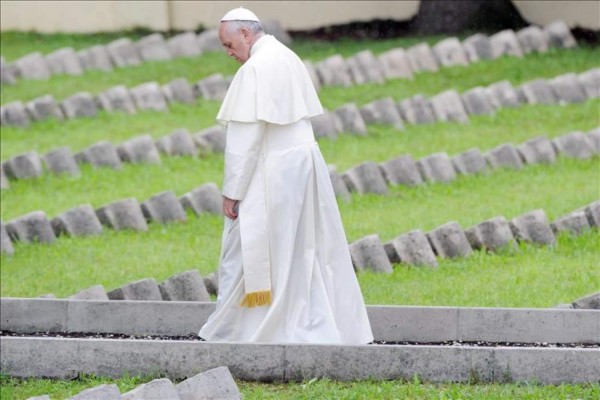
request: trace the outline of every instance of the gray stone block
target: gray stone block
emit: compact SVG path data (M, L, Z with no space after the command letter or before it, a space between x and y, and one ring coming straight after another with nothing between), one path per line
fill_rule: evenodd
M517 146L517 150L523 161L529 165L538 163L553 164L556 160L556 152L549 139L544 136L540 136L527 141L522 144Z
M485 221L465 230L465 234L472 248L476 250L483 250L496 251L508 248L515 248L516 242L508 222L504 217L500 216Z
M211 29L201 32L197 37L198 45L201 51L201 52L214 51L222 51L223 49L222 45L219 39L218 33L218 29Z
M592 157L594 153L594 144L590 141L589 137L582 132L577 131L559 136L552 140L552 144L555 149L556 153L571 158L584 159L588 159Z
M341 199L344 201L349 202L351 199L351 195L349 190L341 175L335 171L330 171L329 174L334 192L336 197Z
M556 21L549 24L544 27L544 31L549 39L549 43L551 47L566 48L570 48L577 47L577 43L571 32L569 28L564 21Z
M384 80L383 69L377 58L373 54L370 50L364 50L346 59L346 64L353 81L356 84L362 84L371 82L383 84Z
M198 156L198 150L194 141L194 139L186 129L177 129L169 135L162 138L161 137L160 148L157 140L156 147L164 153L173 156L190 156L194 157Z
M491 102L488 94L483 87L476 87L464 93L461 96L463 103L467 112L472 115L493 114L494 112L494 107Z
M113 64L110 56L107 49L104 45L93 45L95 46L81 50L77 53L81 63L82 67L86 70L98 70L106 72L111 72L113 69Z
M61 147L45 154L43 157L44 162L48 170L57 174L65 174L73 176L80 176L80 170L78 165L69 148L67 147Z
M15 85L17 81L16 73L16 65L6 63L4 57L0 56L0 83L3 85Z
M210 146L210 150L214 152L224 152L226 144L226 133L224 127L220 125L214 125L214 126L204 129L197 133L192 135L197 146L201 146L207 142Z
M588 219L589 225L592 227L600 227L600 201L595 201L597 202L592 203L585 207L585 212Z
M68 400L118 400L122 399L121 394L117 385L115 384L103 384L83 391L74 396L68 398Z
M380 164L386 182L392 185L396 185L401 184L411 186L419 185L423 183L423 180L414 160L410 155L404 155L387 161Z
M118 153L113 144L107 141L101 141L83 150L75 155L75 158L78 163L88 163L95 167L109 167L115 169L122 169L122 163Z
M162 87L163 92L167 100L171 103L175 103L194 104L196 100L192 88L189 84L186 79L182 78L178 78L170 82Z
M574 309L589 309L600 310L600 292L596 292L596 293L589 295L574 301L572 304Z
M484 156L478 148L473 148L451 158L451 161L454 167L455 172L461 175L482 174L486 172L487 168L486 162Z
M170 301L210 301L210 296L205 285L202 277L197 270L190 270L171 277L158 285L163 300Z
M102 233L102 226L92 206L88 204L84 204L69 210L52 219L51 224L56 236L64 235L75 236L97 235Z
M338 54L336 54L325 59L315 64L316 71L320 79L324 86L338 86L347 87L352 86L352 78L350 74L348 66L342 56Z
M154 61L171 60L173 57L167 44L161 33L154 33L140 39L136 44L138 50L143 61Z
M97 107L92 95L86 92L81 92L64 99L61 103L62 110L65 116L70 119L81 117L95 117L97 114Z
M261 21L265 33L275 36L280 42L288 46L292 44L293 39L283 28L281 24L278 20L272 19Z
M25 243L39 242L40 243L53 243L56 238L50 222L43 211L35 211L6 222L6 230L8 234L13 241L19 241Z
M590 225L584 210L579 211L575 211L565 216L558 218L550 224L552 230L556 235L560 232L569 232L575 235L579 235L586 231L590 229Z
M78 76L83 74L84 70L79 58L72 48L61 48L46 55L46 60L52 74L65 74Z
M392 267L385 250L378 235L375 234L367 236L352 243L349 246L351 257L355 270L359 271L368 270L375 272L392 273Z
M196 33L187 31L174 36L168 39L167 42L170 52L174 57L192 57L201 55L201 50L198 42Z
M556 240L544 211L540 209L537 210L534 210L514 218L510 221L510 225L513 235L518 241L546 245L556 245Z
M116 230L123 230L127 229L137 231L147 231L148 227L140 206L137 200L133 198L129 198L111 203L100 208L96 209L96 214L101 223Z
M202 278L205 286L208 293L213 296L217 296L218 295L219 279L219 275L218 271L210 274Z
M508 107L517 107L521 105L521 101L517 91L513 87L511 83L505 80L490 85L485 89L488 94L491 103L495 108Z
M417 124L432 123L436 121L436 118L430 101L421 95L416 95L411 98L400 101L397 106L404 121L413 124Z
M468 60L472 63L492 58L492 51L490 39L486 35L479 33L477 33L465 39L462 43L464 50Z
M559 104L581 103L587 101L587 96L578 79L577 75L573 73L569 73L567 74L561 75L549 81L551 87L555 96L558 100Z
M45 80L49 79L51 75L51 72L46 60L40 52L34 52L17 59L14 63L18 72L18 75L24 79Z
M433 47L433 52L439 64L440 65L446 67L460 65L465 66L469 65L468 59L459 39L455 37L451 37L442 40L436 43Z
M160 155L154 143L153 138L149 135L141 135L123 142L121 145L117 146L117 152L122 161L130 163L137 163L160 164L161 160Z
M420 230L414 230L399 236L392 240L392 244L401 263L414 266L426 266L437 267L438 265L434 252L425 234Z
M508 29L499 32L491 36L490 40L492 52L492 58L497 58L503 56L510 56L523 57L523 51L520 45L518 38L513 30Z
M142 63L141 57L137 48L129 38L121 38L109 43L106 47L106 49L110 56L113 64L118 67L122 67L138 65Z
M347 186L351 191L355 191L361 194L372 193L385 195L389 192L381 170L377 164L373 162L364 162L364 163L349 169L342 176Z
M160 378L141 385L130 391L123 394L122 397L123 400L179 400L180 398L176 389L170 379L166 378Z
M449 156L445 153L436 153L418 160L416 164L419 171L424 181L433 183L436 182L440 182L445 183L453 181L456 177L455 171Z
M221 192L215 183L207 183L183 195L179 200L184 209L193 211L196 215L200 215L206 212L216 214L222 214L223 201Z
M69 299L86 300L109 300L106 291L102 285L95 285L81 291L73 295L68 297Z
M242 396L232 375L227 367L223 366L206 371L187 379L176 385L177 391L181 400L206 400L210 399L221 400L241 400Z
M341 133L343 128L342 123L338 116L332 112L325 111L323 114L313 117L311 119L312 128L316 138L324 137L335 138Z
M593 153L598 154L600 154L600 127L599 127L588 132L587 134L589 141L592 145L592 149Z
M449 121L454 121L462 123L467 123L469 119L460 96L456 90L447 90L432 97L430 100L434 113L438 121L448 122Z
M546 80L542 79L538 79L536 80L530 81L523 84L519 87L519 90L523 95L526 101L530 104L557 104L558 100L555 95L550 85Z
M183 222L187 220L187 216L183 207L180 203L177 197L173 191L164 191L152 197L141 204L142 211L147 221L154 221L162 224L172 222Z
M578 75L578 79L584 90L588 98L600 98L600 68L594 68Z
M303 62L314 86L317 93L320 89L322 84L319 77L315 67L311 62L307 60L303 60Z
M427 234L427 238L432 248L437 256L445 258L455 258L468 256L473 251L466 236L459 223L457 222L450 222L436 228Z
M352 103L348 103L334 110L334 112L339 118L342 124L342 128L343 132L364 136L367 135L367 129L364 121L356 104Z
M539 26L531 25L522 29L517 32L517 37L518 39L524 54L534 52L543 53L547 52L548 48L548 39L546 35L543 30Z
M4 224L1 220L0 223L0 253L5 253L9 255L15 254L14 253L14 247Z
M16 101L4 105L0 108L0 112L2 115L2 125L13 125L22 127L29 126L30 120L25 108L24 104L20 101Z
M7 177L4 171L4 166L0 164L0 189L3 190L11 188Z
M161 301L162 299L158 286L155 280L151 278L147 278L130 283L107 293L109 300L133 300L156 301Z
M439 66L432 51L430 47L427 43L422 43L413 46L407 49L407 54L411 68L415 72L425 71L436 72L439 70Z
M210 100L223 101L229 87L230 83L228 79L224 78L222 74L213 74L197 82L194 86L194 92L196 97L201 97L206 100Z
M360 108L360 112L364 122L368 124L372 123L392 125L396 128L401 130L405 128L402 119L393 99L390 97L385 97L387 98L380 99L367 104Z
M108 112L114 112L121 111L130 114L136 114L136 106L128 88L123 85L117 85L97 95L98 104L100 108Z
M25 107L30 117L34 121L40 121L45 120L49 118L55 118L59 120L63 120L64 116L60 107L52 95L45 95L27 102Z
M407 55L405 50L401 48L396 48L377 55L382 68L383 74L386 79L396 79L398 78L413 79L413 72Z
M513 144L507 143L498 146L490 150L483 155L491 169L505 168L520 169L523 167L523 162L517 150Z
M401 261L400 260L391 240L390 242L383 243L383 246L387 256L391 264L397 264Z
M137 109L141 110L168 111L168 106L167 101L158 83L154 82L147 82L130 89L130 92Z
M3 163L3 168L7 177L10 179L17 179L15 180L36 178L42 175L42 162L37 152L33 151L31 152L25 153L14 157Z

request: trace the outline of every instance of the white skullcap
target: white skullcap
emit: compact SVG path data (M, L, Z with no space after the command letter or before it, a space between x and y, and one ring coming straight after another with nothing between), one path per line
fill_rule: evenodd
M251 11L242 7L240 7L232 10L225 14L225 16L221 20L221 22L230 21L253 21L260 22L257 16Z

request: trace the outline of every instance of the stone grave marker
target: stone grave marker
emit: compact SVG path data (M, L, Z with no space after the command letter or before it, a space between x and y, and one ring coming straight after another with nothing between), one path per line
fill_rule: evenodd
M185 211L174 192L172 191L165 191L153 196L141 204L142 211L145 217L148 222L152 221L163 224L171 222L185 222L187 218Z
M131 95L137 108L140 110L168 111L168 105L164 95L158 83L154 82L147 82L132 88L130 90Z
M521 101L517 92L509 81L504 80L496 83L492 84L485 88L491 103L495 108L508 107L517 107L521 105Z
M201 51L201 52L216 51L223 51L223 48L218 36L218 29L211 29L201 32L197 37L198 45Z
M431 182L431 183L438 182L447 183L453 181L456 177L453 165L447 153L440 152L442 153L436 153L418 160L416 164L419 171L424 181Z
M520 45L518 38L513 30L508 29L499 32L491 36L490 40L492 52L492 58L497 58L503 56L513 56L523 58L523 51Z
M9 255L15 254L14 253L14 247L4 224L1 220L0 223L0 253L5 253Z
M137 400L160 399L171 399L178 400L179 396L171 380L167 378L162 378L160 379L156 379L141 385L130 391L122 395L122 400Z
M413 186L422 184L423 180L414 160L410 155L405 155L388 160L380 164L386 182L392 185L396 185L401 184L409 186Z
M192 88L189 84L186 79L182 78L178 78L170 82L162 87L163 92L167 100L171 103L175 103L194 104L196 100Z
M600 154L600 127L599 127L588 132L587 135L589 140L592 145L593 153L598 154Z
M2 164L6 175L10 179L15 179L15 180L36 178L42 175L42 163L37 151L31 151L14 157L10 159Z
M189 378L183 381L175 386L181 400L217 399L220 400L241 400L242 396L232 375L227 366L221 366L204 372Z
M467 123L469 119L460 96L456 90L447 90L432 97L430 100L434 113L438 121L448 122L449 121L453 121L461 123Z
M145 61L155 61L170 60L173 58L168 46L162 34L158 33L154 33L140 39L136 44L141 57Z
M594 68L578 75L578 79L586 94L588 98L600 98L600 68Z
M430 47L427 43L422 43L413 46L407 49L407 53L411 69L415 72L427 71L432 72L436 72L440 69L434 55Z
M102 285L96 285L80 291L73 295L68 297L69 299L84 300L109 300L106 291Z
M84 204L71 209L63 213L52 219L51 224L56 236L66 235L75 237L91 235L99 235L103 231L102 226L93 208L90 204Z
M469 65L469 61L462 45L458 38L454 37L450 37L440 41L433 46L433 51L439 64L445 67L460 65L465 66Z
M189 132L185 129L177 129L167 136L161 139L166 139L165 143L168 145L164 149L166 154L173 156L190 156L194 157L198 156L198 150L195 143L193 138Z
M205 285L206 289L209 294L214 296L218 296L218 283L219 275L218 270L217 272L213 272L203 278L203 281Z
M387 98L379 99L367 104L360 108L360 113L365 123L369 124L372 123L391 125L400 130L404 129L404 125L400 114L393 99L390 97L385 97Z
M184 209L193 211L195 215L200 215L206 212L216 214L222 214L222 194L221 192L215 183L207 183L183 195L179 200Z
M552 231L556 234L563 232L569 232L575 235L579 235L586 231L590 229L590 225L584 210L573 212L565 216L559 218L550 224Z
M10 184L6 175L4 171L4 167L1 163L0 165L0 189L3 190L8 189L10 188Z
M361 84L371 82L382 84L384 81L383 69L377 58L373 54L370 50L364 50L346 59L346 63L354 84Z
M110 300L134 300L157 301L162 301L162 297L156 281L151 278L146 278L125 285L119 288L113 290L107 293Z
M3 56L0 56L0 83L3 85L15 85L17 81L16 73L16 67L12 64L8 64Z
M367 236L352 243L349 246L351 257L355 270L360 271L369 269L375 272L392 273L392 267L385 250L378 235L375 234Z
M502 144L486 152L484 156L491 169L506 168L516 169L517 170L523 168L523 163L514 145L510 143Z
M46 55L46 60L52 74L63 74L79 76L83 74L84 69L77 54L71 47L59 49Z
M45 95L34 99L28 102L25 107L28 113L32 120L36 121L40 121L45 120L49 118L55 118L59 120L63 120L64 118L63 112L53 96L51 95Z
M142 62L141 57L137 48L129 38L121 38L106 44L106 49L114 65L118 67L122 67L139 65Z
M473 251L467 239L463 230L458 222L450 222L434 229L426 235L431 247L437 256L445 258L451 258L466 257Z
M587 96L577 77L577 75L573 73L570 73L562 75L550 80L549 83L553 91L555 96L558 100L559 104L581 103L587 101Z
M46 60L39 51L25 55L14 62L18 75L24 79L45 80L49 79L51 75L51 72Z
M494 107L492 104L486 91L483 87L476 87L469 90L461 95L462 100L467 112L472 115L481 115L485 114L489 115L494 113Z
M214 125L214 126L204 129L197 133L193 135L195 141L198 146L202 145L202 142L210 144L211 151L216 152L224 152L226 145L226 133L224 128L220 125Z
M556 21L549 24L544 27L544 31L549 39L549 42L552 47L565 48L572 48L577 47L577 43L571 32L569 28L564 21Z
M57 174L65 174L73 176L80 176L80 170L78 165L69 148L67 147L62 147L47 153L42 157L47 169Z
M365 162L364 163L349 169L342 176L347 186L351 191L355 191L361 194L372 193L384 195L388 194L388 189L385 180L379 167L375 162Z
M124 142L121 145L117 146L117 152L122 161L130 163L139 163L160 164L161 162L160 154L154 144L154 140L150 135L146 134L135 137Z
M600 227L600 201L595 201L584 208L584 210L588 219L588 222L591 227Z
M420 230L414 230L399 236L392 240L392 244L401 263L413 266L424 266L437 267L438 265L434 252L425 234Z
M130 198L128 199L120 200L101 207L96 210L96 215L102 224L116 230L122 230L147 231L148 227L139 203L135 198Z
M229 80L223 77L223 75L218 73L219 74L214 74L197 82L194 86L195 97L201 97L207 100L223 101L224 99L230 84Z
M386 79L395 79L400 78L409 79L413 79L413 72L406 51L400 47L387 51L377 56L382 69L383 75Z
M336 197L341 199L346 202L351 201L351 195L349 190L341 175L336 171L330 169L329 174L333 189Z
M469 62L473 63L482 60L492 59L492 48L490 40L486 35L479 33L467 37L462 43L465 53Z
M97 114L97 107L92 95L86 92L81 92L64 99L61 103L61 107L65 116L70 119L82 117L95 117Z
M534 164L538 163L553 164L556 160L556 152L549 139L543 135L529 140L522 144L517 146L517 150L520 155L522 160L527 164Z
M167 42L170 52L174 57L192 57L199 56L201 53L200 45L199 45L196 34L193 32L187 31L174 36L168 39Z
M56 238L50 222L43 211L35 211L16 218L6 223L6 230L8 234L13 241L19 241L25 243L39 242L40 243L53 243Z
M68 400L121 400L122 398L118 386L115 384L103 384L98 386L85 390L72 397L68 398Z
M465 234L472 248L476 250L488 250L494 252L503 249L507 249L510 245L514 251L516 248L516 242L512 233L509 223L502 215L485 221L465 230Z
M12 125L16 126L25 127L29 125L30 121L28 114L24 105L21 101L17 101L6 104L1 107L2 119L2 125Z
M527 82L520 86L519 90L520 90L529 104L556 104L558 101L554 94L551 87L547 81L543 79L539 79Z
M341 133L343 128L342 123L338 116L332 112L325 111L324 113L311 118L311 122L316 139L317 138L324 137L328 137L333 139L337 137L339 133Z
M348 65L342 56L338 54L336 54L316 63L315 67L321 82L327 86L338 86L347 87L352 86L352 78L350 74Z
M419 124L432 123L436 121L436 118L430 101L421 95L416 95L411 98L403 100L396 105L404 121L413 124Z
M552 140L552 144L556 152L557 153L570 158L587 159L591 158L594 152L593 151L594 146L586 134L579 131L577 131L559 136Z
M85 149L75 155L75 158L78 163L90 163L94 168L103 167L109 167L115 169L122 169L122 163L116 148L115 148L113 144L107 141L100 141Z
M108 112L116 112L121 111L130 114L136 114L136 107L134 101L128 88L123 85L117 85L101 93L96 97L100 108Z
M363 136L367 135L367 129L364 121L356 104L352 103L348 103L334 110L334 112L340 120L342 124L342 131L353 134Z
M80 60L82 67L86 70L98 70L107 72L111 72L113 69L113 64L107 49L105 45L94 45L92 47L80 50L77 54Z
M531 25L522 29L517 32L517 37L518 39L524 54L533 52L544 53L548 51L548 39L546 35L543 30L539 26Z
M189 270L171 277L158 285L163 300L170 301L210 301L210 296L206 288L202 277L197 270Z
M511 230L515 238L519 241L545 245L556 245L556 240L544 211L540 209L537 209L526 213L520 216L513 218L510 222Z
M486 162L485 158L480 149L476 148L472 148L457 155L451 158L451 161L454 167L455 173L462 175L481 174L486 172L487 168Z

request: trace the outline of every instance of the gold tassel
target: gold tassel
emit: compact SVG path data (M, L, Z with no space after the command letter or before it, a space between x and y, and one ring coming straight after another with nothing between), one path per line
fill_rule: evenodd
M246 294L241 304L241 306L252 308L253 307L257 307L261 306L270 305L272 300L271 294L271 290L265 290L263 291L259 291Z

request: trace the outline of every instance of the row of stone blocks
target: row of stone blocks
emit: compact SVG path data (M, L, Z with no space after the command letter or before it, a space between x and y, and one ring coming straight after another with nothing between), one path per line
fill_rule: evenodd
M62 147L51 151L40 157L36 151L32 151L18 155L4 162L0 167L0 173L1 179L0 188L5 189L9 188L9 178L14 180L36 178L42 175L44 171L43 164L51 173L79 176L80 172L79 164L85 163L91 165L95 168L106 167L116 169L122 169L122 162L156 164L161 163L161 154L168 156L188 156L195 157L212 152L223 152L225 147L225 130L219 124L191 135L186 129L178 129L156 140L147 134L134 137L117 146L107 141L100 141L73 155L68 147Z
M349 169L341 175L331 167L330 176L336 196L349 202L351 192L383 194L388 194L388 185L401 185L414 186L428 183L447 183L456 179L458 175L484 174L491 170L502 168L520 169L526 165L555 163L557 156L580 159L588 159L600 153L600 126L586 134L578 131L565 134L551 140L544 136L534 138L516 146L510 143L500 145L484 153L477 148L470 149L453 157L449 157L447 153L436 153L415 161L410 155L403 155L378 164L374 162L365 162Z
M59 49L44 56L39 52L30 53L16 60L12 63L6 63L4 57L0 58L1 83L9 85L16 83L18 78L27 79L44 80L48 79L53 75L65 74L70 75L81 75L86 71L92 70L110 72L116 67L119 68L138 65L148 61L164 61L182 57L193 57L198 56L207 51L221 50L222 46L219 40L217 29L210 29L197 34L189 31L178 34L166 40L162 34L154 33L142 38L135 42L128 38L121 38L113 41L106 45L96 45L76 52L73 48L68 47ZM274 20L264 22L265 30L287 43L291 42L290 36L283 30L278 22Z
M228 368L223 366L200 373L175 384L168 378L156 379L141 385L130 391L122 394L116 384L104 384L88 389L68 398L68 400L147 400L151 399L162 400L238 400L242 398L236 383ZM50 396L46 395L27 398L27 400L50 400Z
M417 230L410 231L382 244L377 234L369 235L350 244L351 257L356 270L368 269L375 272L392 273L392 263L400 263L413 266L424 266L437 267L438 263L436 257L445 258L467 257L474 249L495 252L501 250L517 250L516 243L521 242L552 246L556 245L556 235L561 232L568 232L578 235L587 230L600 227L600 200L589 205L549 223L545 213L540 209L528 212L509 221L501 216L487 220L464 230L458 222L450 222L438 227L427 233Z
M222 214L222 197L219 189L215 183L207 183L189 192L178 198L173 191L165 191L153 196L141 204L134 198L120 200L101 207L95 210L90 204L81 205L69 210L50 220L43 211L35 211L16 218L4 224L0 221L2 236L0 252L11 254L15 251L12 243L17 241L25 243L37 242L42 243L53 243L59 235L78 236L97 235L102 233L104 226L117 230L125 230L144 231L148 229L147 222L151 221L163 224L173 222L185 222L187 218L186 210L190 210L196 215L207 213Z

